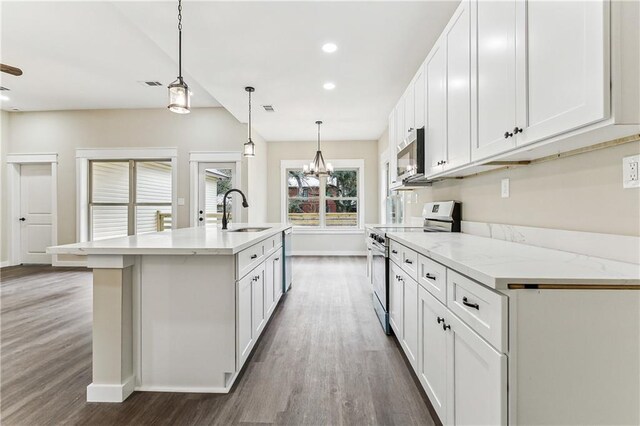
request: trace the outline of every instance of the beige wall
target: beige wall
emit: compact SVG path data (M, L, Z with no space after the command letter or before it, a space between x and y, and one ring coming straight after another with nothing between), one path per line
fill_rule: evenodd
M76 177L75 152L76 148L174 147L178 149L178 197L185 198L185 205L178 207L178 227L189 227L189 151L241 151L247 135L247 128L223 108L194 109L187 115L173 114L163 109L125 110L95 110L3 113L2 147L9 153L58 153L58 243L76 242L76 222L75 213ZM257 157L243 160L243 186L250 203L250 217L266 218L266 205L260 202L251 202L254 190L258 201L264 191L263 186L267 152L264 140L256 134ZM7 225L5 216L2 223L4 232ZM6 122L10 123L8 131L4 131ZM2 257L6 259L4 247ZM3 232L3 246L6 239Z
M364 159L364 183L365 223L374 223L378 221L378 149L376 141L328 141L322 143L322 152L327 161L342 159ZM316 150L316 142L268 142L268 221L273 222L281 222L281 160L300 160L308 163L312 160ZM359 235L315 234L295 234L292 243L294 253L301 254L329 254L339 252L346 254L364 254L366 249L364 243L364 238Z
M420 216L423 203L436 200L457 200L463 202L463 219L469 221L487 222L570 230L640 236L640 189L622 189L622 157L640 153L640 141L543 163L490 173L460 180L452 180L436 183L432 187L417 190L418 203L407 205L408 216ZM501 182L503 178L510 178L510 198L501 198Z

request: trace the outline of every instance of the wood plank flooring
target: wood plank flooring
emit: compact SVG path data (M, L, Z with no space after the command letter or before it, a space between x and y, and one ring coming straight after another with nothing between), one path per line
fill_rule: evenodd
M394 338L384 335L372 308L370 287L365 276L364 257L325 257L321 258L294 258L293 288L281 302L240 377L229 394L134 393L122 404L85 403L86 386L91 382L91 273L86 270L43 267L15 267L2 269L0 286L1 308L1 359L0 420L3 425L84 424L170 424L174 425L231 424L346 425L401 424L431 425L438 422L426 397Z

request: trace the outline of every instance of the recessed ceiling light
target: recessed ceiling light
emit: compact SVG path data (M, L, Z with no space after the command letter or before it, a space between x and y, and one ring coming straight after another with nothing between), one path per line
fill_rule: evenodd
M326 90L331 90L335 89L336 85L332 82L326 82L325 84L324 82L323 88Z
M333 43L326 43L322 46L322 50L327 53L332 53L336 51L337 49L337 45Z
M0 100L4 101L8 101L11 99L8 96L4 95L0 95Z

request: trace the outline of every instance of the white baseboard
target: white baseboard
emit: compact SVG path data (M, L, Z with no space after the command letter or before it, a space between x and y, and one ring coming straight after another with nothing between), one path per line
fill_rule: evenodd
M0 262L0 268L10 267L11 266L15 266L9 261L2 261L4 262Z
M291 256L366 256L366 251L292 251Z
M178 386L180 387L170 386L139 386L135 387L135 391L161 392L184 393L229 393L229 392L233 383L226 387L186 387Z
M128 398L134 390L134 377L130 376L123 384L95 384L93 383L87 386L87 402L107 402L118 403L122 402Z

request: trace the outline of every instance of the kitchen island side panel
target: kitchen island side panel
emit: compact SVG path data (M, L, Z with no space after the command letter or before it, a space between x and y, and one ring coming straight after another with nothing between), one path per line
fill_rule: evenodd
M236 330L234 256L223 256L193 255L189 256L141 256L140 295L139 311L140 325L140 373L138 390L198 392L228 392L227 383L235 372Z
M524 289L509 292L511 325L509 365L510 385L510 424L640 424L640 290L546 290Z

